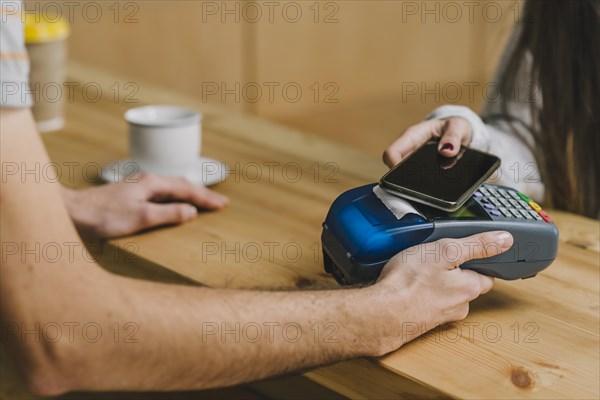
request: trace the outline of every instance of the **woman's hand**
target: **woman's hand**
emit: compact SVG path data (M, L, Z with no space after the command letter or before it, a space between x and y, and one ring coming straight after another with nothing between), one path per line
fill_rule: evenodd
M457 155L460 150L461 146L466 146L470 143L472 135L472 129L470 124L466 119L458 117L451 117L451 118L440 120L430 120L422 122L409 128L384 152L383 157L384 162L391 168L397 164L415 150L432 138L436 137L441 138L439 143L438 150L441 155L448 157L453 157Z
M409 248L393 257L385 266L377 282L369 288L374 291L373 296L382 296L382 303L386 304L384 322L381 328L385 331L379 336L383 338L381 355L394 349L441 324L464 319L468 314L470 301L491 290L494 282L493 278L468 270L459 269L459 266L470 260L491 257L506 251L512 247L513 239L509 232L491 231L459 239L445 239Z
M229 203L228 198L203 186L194 184L184 178L174 177L162 177L146 173L133 176L130 181L78 190L63 188L63 195L70 215L80 233L85 236L103 239L124 236L146 229L163 225L178 224L194 219L197 214L197 208L210 209L221 209Z

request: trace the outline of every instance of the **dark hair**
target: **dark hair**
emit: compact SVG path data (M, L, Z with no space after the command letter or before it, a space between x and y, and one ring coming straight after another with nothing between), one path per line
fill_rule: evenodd
M532 58L531 81L537 89L541 91L542 101L541 109L531 104L532 119L537 122L537 128L530 127L534 138L533 151L540 169L540 173L546 188L546 202L551 207L578 213L594 218L599 218L600 212L599 206L600 114L600 24L600 2L592 0L546 1L529 0L525 3L522 15L522 32L502 78L503 92L508 94L509 86L513 85L528 52ZM508 96L503 96L503 114L508 115Z

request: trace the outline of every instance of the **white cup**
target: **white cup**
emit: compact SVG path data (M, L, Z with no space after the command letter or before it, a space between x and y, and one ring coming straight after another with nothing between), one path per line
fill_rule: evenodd
M129 125L129 137L131 160L136 163L140 171L151 172L160 175L172 176L185 175L195 164L199 157L201 149L201 116L198 112L181 107L164 105L151 105L131 109L126 112L124 116Z

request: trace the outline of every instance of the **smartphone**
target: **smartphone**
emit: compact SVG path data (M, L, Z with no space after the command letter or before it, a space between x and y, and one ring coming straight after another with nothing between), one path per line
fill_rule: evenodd
M497 169L500 165L500 159L496 156L462 146L457 156L450 158L439 155L438 150L439 140L433 140L426 143L411 154L382 177L380 181L381 187L404 198L446 211L452 212L458 210L473 194Z

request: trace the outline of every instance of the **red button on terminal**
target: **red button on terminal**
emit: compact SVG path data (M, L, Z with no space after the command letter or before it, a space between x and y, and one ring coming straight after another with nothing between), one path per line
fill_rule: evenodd
M538 212L541 217L542 217L544 221L548 223L552 222L551 218L550 217L545 211L541 210Z

